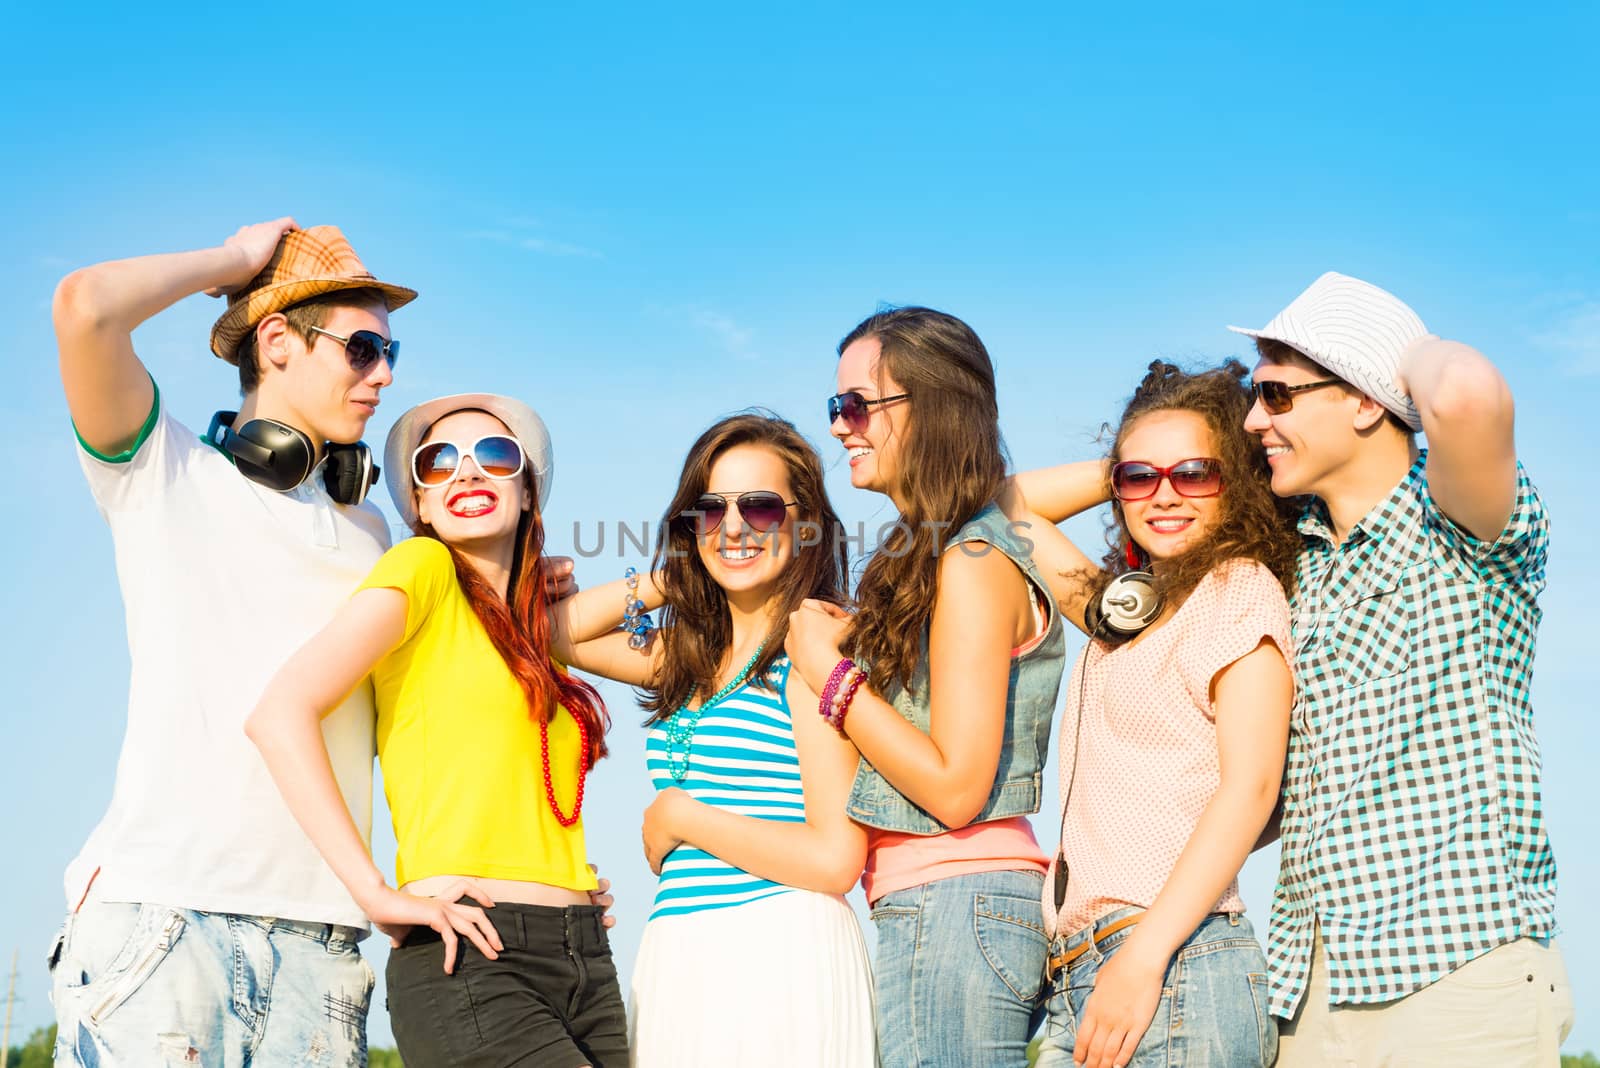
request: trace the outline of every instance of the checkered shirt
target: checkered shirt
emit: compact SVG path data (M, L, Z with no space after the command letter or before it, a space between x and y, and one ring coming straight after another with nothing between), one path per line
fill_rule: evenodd
M1548 521L1540 497L1519 464L1516 503L1506 528L1493 542L1476 539L1443 516L1427 490L1424 453L1393 492L1336 545L1325 508L1315 503L1298 522L1304 540L1291 610L1298 691L1292 719L1282 827L1282 862L1267 938L1272 1012L1292 1018L1308 981L1314 924L1322 928L1332 1004L1386 1002L1417 991L1496 946L1521 937L1549 937L1555 932L1556 868L1541 812L1540 760L1528 693L1548 547Z

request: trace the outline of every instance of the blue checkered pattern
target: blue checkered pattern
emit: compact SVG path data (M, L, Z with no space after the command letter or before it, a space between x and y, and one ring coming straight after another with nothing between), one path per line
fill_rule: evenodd
M1476 539L1445 518L1428 494L1424 452L1399 486L1337 545L1324 509L1316 503L1299 520L1303 539L1292 611L1298 693L1292 721L1282 829L1282 863L1267 938L1272 1012L1290 1018L1305 991L1315 922L1322 929L1333 1004L1376 1003L1402 998L1506 941L1553 935L1556 870L1541 811L1539 754L1528 695L1548 549L1548 522L1541 500L1519 464L1516 503L1507 528L1492 543Z

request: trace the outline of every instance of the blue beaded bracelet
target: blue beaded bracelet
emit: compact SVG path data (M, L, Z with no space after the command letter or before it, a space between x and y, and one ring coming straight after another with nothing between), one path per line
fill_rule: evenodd
M624 579L626 586L622 628L629 633L628 645L637 650L645 647L650 633L656 628L651 616L645 610L645 603L637 597L638 577L637 569L630 566L625 570Z

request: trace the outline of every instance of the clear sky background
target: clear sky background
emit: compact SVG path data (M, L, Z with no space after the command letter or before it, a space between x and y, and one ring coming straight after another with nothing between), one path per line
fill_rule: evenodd
M518 394L543 412L556 441L550 549L570 552L575 521L589 550L605 523L605 551L577 568L586 586L613 579L638 553L618 554L615 524L651 522L667 500L687 445L717 416L761 404L792 419L822 447L836 504L850 525L891 519L883 500L854 492L824 421L838 339L881 302L929 304L965 317L986 341L997 365L1003 428L1019 468L1084 457L1154 356L1206 364L1246 350L1224 324L1261 325L1324 269L1353 273L1399 293L1436 333L1473 343L1502 366L1518 398L1518 449L1549 504L1554 534L1534 690L1550 832L1560 861L1563 939L1580 1018L1568 1049L1600 1048L1600 920L1580 903L1600 899L1600 868L1587 815L1600 748L1594 716L1594 531L1600 524L1590 439L1600 387L1600 85L1591 74L1600 12L1594 5L1385 4L1095 7L910 5L692 6L475 12L466 6L212 8L167 14L149 5L11 10L0 87L0 197L10 237L0 263L0 347L9 384L0 405L19 464L1 528L0 669L11 695L0 707L0 968L22 950L13 1040L50 1020L43 955L64 907L59 874L106 806L125 718L126 644L109 540L76 466L47 311L54 283L75 265L219 243L241 224L285 214L342 227L372 269L423 294L392 321L405 355L367 438L377 444L402 410L437 393L482 389ZM637 841L647 796L638 712L626 690L610 687L613 757L592 776L585 818L593 856L618 886L614 948L626 981L653 887ZM237 399L235 375L205 347L219 304L197 295L145 325L134 339L175 414L196 428ZM1246 868L1245 899L1264 918L1277 859L1269 850ZM374 1044L391 1041L380 985L370 1024ZM375 848L391 866L393 842L379 798ZM251 849L249 814L239 814L239 849ZM1098 545L1097 519L1068 528Z

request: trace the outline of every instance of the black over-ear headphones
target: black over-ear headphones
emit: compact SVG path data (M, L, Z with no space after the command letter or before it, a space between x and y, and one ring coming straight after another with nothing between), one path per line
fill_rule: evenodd
M231 456L240 472L253 481L279 492L295 489L309 478L315 466L315 449L310 438L297 428L272 419L256 418L235 429L233 425L238 413L233 411L219 411L214 415L207 433L208 439ZM360 504L376 481L380 472L367 445L359 441L352 444L326 443L324 448L323 483L334 502L350 505Z

